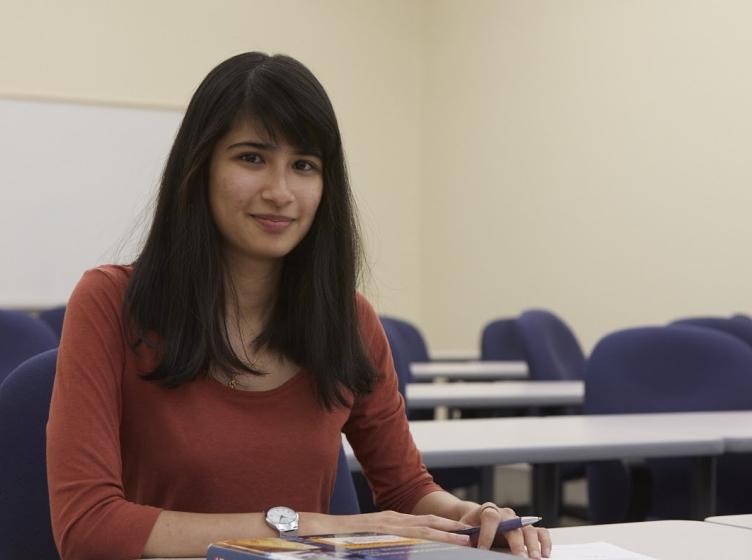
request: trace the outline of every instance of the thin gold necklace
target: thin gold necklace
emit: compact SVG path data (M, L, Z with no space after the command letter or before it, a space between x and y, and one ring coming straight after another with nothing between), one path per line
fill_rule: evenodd
M222 372L222 374L227 380L224 385L232 389L242 389L244 388L251 389L252 386L244 384L238 380L239 372ZM259 373L254 375L264 374L264 370L260 369L258 356L249 360L248 367L252 370ZM241 373L247 373L246 371Z

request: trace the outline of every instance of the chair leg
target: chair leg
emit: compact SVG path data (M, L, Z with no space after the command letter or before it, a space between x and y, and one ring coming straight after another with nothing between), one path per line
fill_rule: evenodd
M627 464L627 469L631 488L630 489L629 501L624 522L636 522L645 521L651 508L653 491L653 482L651 473L645 464L635 464Z
M546 526L551 528L559 526L559 471L558 464L533 464L533 515L541 516Z

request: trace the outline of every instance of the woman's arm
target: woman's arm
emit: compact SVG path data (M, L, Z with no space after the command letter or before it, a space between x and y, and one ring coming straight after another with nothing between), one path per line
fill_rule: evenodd
M63 558L82 560L101 558L134 558L141 554L143 545L161 509L127 501L123 490L120 442L121 402L121 383L125 357L125 343L120 317L123 292L127 281L125 271L116 267L104 267L86 273L76 287L68 303L58 357L47 430L47 468L52 528L56 544Z
M202 514L168 511L164 510L160 513L146 542L143 552L143 557L188 557L205 556L208 545L221 540L268 536L276 536L275 532L266 524L262 513L234 514Z
M145 545L143 557L183 557L204 556L210 543L222 540L256 537L276 537L278 533L266 524L263 513L235 514L200 514L166 511L162 511ZM389 512L342 516L335 516L317 513L301 512L298 532L303 535L357 532L368 531L435 540L462 545L470 543L467 536L448 532L469 527L464 523L431 515L414 515Z

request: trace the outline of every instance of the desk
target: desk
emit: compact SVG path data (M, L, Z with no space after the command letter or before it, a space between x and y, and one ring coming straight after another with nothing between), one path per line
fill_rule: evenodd
M552 529L551 535L555 550L556 544L576 544L600 541L605 541L629 550L662 560L699 560L735 558L752 558L752 531L700 521L668 520L659 521L575 527Z
M546 406L559 406L582 405L584 398L584 381L501 381L499 382L443 383L432 384L420 383L411 383L407 385L407 400L409 409L422 409L443 406L470 408L533 407Z
M724 453L724 441L718 433L704 433L695 429L689 420L661 422L660 415L581 415L538 417L468 419L447 421L414 421L410 423L411 432L428 468L469 466L492 467L496 465L524 462L533 463L533 510L552 526L558 525L558 469L556 463L575 461L606 460L632 458L695 457L695 490L694 501L696 518L702 519L713 513L715 493L715 456ZM346 440L345 449L351 469L360 468ZM752 410L746 417L747 424L752 424ZM491 495L487 486L483 495Z
M660 560L701 560L735 558L745 559L752 558L752 531L734 527L698 521L667 520L646 522L574 527L551 529L551 535L555 550L556 544L578 544L601 541L605 541L631 551L647 555ZM201 557L181 560L205 560Z
M721 436L724 442L725 452L732 453L752 453L752 411L727 411L725 412L687 412L665 413L651 413L632 415L641 417L644 421L646 428L650 426L652 422L659 422L663 426L667 428L690 430L699 434ZM631 415L616 415L615 416L626 417Z
M410 365L413 380L427 380L431 381L440 378L451 380L470 380L481 381L526 379L529 375L527 363L523 361L477 361L473 362L415 362Z
M430 354L432 361L450 361L454 362L461 361L478 361L480 358L478 350L456 349L442 349L440 350L432 350Z
M704 521L713 523L748 529L752 529L752 514L746 514L742 515L731 515L708 517ZM752 504L750 504L750 509L752 509Z

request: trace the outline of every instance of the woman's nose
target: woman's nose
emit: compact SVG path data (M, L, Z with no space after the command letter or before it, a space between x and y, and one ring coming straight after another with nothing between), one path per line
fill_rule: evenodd
M272 171L269 176L267 183L262 193L262 198L279 206L287 204L293 201L294 197L289 187L287 175L285 171L280 170L278 171Z

